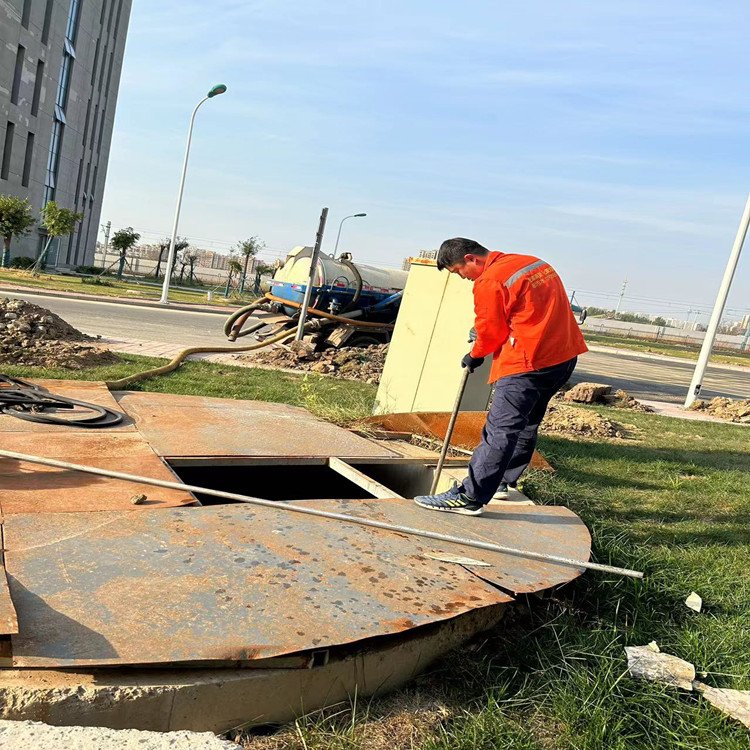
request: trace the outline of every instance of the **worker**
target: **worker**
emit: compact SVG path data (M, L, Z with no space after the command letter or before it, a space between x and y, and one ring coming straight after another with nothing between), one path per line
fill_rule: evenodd
M480 443L471 456L467 479L443 493L416 497L415 502L424 509L480 516L484 507L496 494L507 497L507 488L515 486L530 462L536 445L538 429L552 396L567 382L574 370L578 356L588 350L572 311L561 279L548 263L533 256L492 252L472 239L454 238L442 243L437 256L437 267L473 282L476 336L470 351L461 361L461 366L473 373L490 354L493 358L489 381L494 384L493 395Z

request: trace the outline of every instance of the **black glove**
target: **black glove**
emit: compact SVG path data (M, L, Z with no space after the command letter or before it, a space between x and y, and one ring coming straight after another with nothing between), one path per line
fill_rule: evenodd
M468 368L469 372L472 373L483 364L485 358L481 357L482 358L473 357L470 352L462 358L461 363L462 368Z

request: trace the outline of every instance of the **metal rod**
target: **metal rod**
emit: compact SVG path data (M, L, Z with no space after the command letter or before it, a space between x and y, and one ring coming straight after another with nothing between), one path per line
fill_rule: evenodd
M224 498L250 504L312 516L351 523L398 533L422 537L442 542L513 555L580 568L595 570L635 578L643 578L643 573L638 571L525 550L480 541L473 539L454 536L417 528L390 524L369 519L305 507L286 502L274 501L192 485L140 476L36 456L0 450L0 457L7 458L127 481Z
M450 419L447 427L444 441L438 462L435 471L433 480L430 491L431 495L435 494L439 481L442 470L447 454L462 400L470 373L469 367L464 369L458 392Z
M694 372L684 404L685 408L689 407L700 394L703 380L715 339L744 242L750 226L750 196L749 194L719 290Z
M304 326L306 321L308 309L314 283L316 270L326 223L328 212L328 207L323 207L321 214L315 244L311 258L310 272L301 307L296 336L296 341L301 341L304 333Z

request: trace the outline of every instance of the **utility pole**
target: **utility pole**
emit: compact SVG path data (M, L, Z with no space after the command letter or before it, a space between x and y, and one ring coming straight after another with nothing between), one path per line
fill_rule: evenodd
M625 292L629 280L625 279L622 286L618 301L615 312L615 316L619 314L621 305Z
M105 239L103 251L103 268L106 272L107 264L107 254L108 246L112 223L109 220L106 225L102 225L105 235Z
M688 409L699 395L702 387L702 382L725 305L747 232L750 225L750 195L748 195L744 211L737 232L730 255L709 322L701 350L686 398L684 405Z
M316 240L311 259L310 271L307 285L303 299L296 336L296 341L301 341L303 337L304 326L306 321L309 304L316 273L321 246L329 209L324 207L321 213Z

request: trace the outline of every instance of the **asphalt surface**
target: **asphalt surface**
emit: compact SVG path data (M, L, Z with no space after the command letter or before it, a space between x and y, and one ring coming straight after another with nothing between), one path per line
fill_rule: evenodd
M50 297L24 293L6 293L0 290L0 296L22 298L51 310L85 333L106 338L146 340L174 345L224 345L228 343L223 334L224 316L211 313L149 308L116 303ZM636 398L676 402L683 402L694 368L694 362L657 359L618 352L595 351L582 356L573 378L576 382L592 380L623 389ZM702 397L724 396L735 398L750 398L750 370L731 369L716 366L709 367L703 384Z

